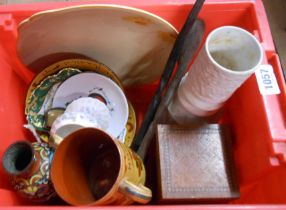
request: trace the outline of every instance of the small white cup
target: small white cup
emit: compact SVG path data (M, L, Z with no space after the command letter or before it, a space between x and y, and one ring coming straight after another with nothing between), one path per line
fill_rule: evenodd
M51 137L57 140L57 145L60 140L69 134L83 127L92 127L99 128L106 131L109 127L111 117L108 109L106 105L102 102L100 100L88 97L83 97L73 101L73 102L68 105L64 113L56 119L52 125L50 132Z
M193 121L194 118L208 116L213 114L224 105L225 101L229 99L234 92L261 66L263 55L263 51L261 45L253 35L247 31L238 27L230 26L224 26L214 30L209 34L203 47L194 63L187 74L183 78L179 86L176 94L168 109L172 117L179 123L184 124Z
M101 129L106 130L108 129L110 123L111 117L109 110L106 104L99 100L91 97L83 97L76 100L75 100L67 106L65 112L79 112L89 116L96 120Z

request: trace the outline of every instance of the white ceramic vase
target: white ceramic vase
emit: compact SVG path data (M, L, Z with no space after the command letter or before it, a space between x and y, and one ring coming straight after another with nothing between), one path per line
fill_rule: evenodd
M204 46L201 50L197 58L187 74L183 78L179 86L175 96L168 109L172 117L179 123L183 124L191 122L198 117L202 117L209 116L217 112L238 88L260 67L263 56L263 51L261 45L254 36L245 30L234 26L225 26L216 29L209 34L207 38Z

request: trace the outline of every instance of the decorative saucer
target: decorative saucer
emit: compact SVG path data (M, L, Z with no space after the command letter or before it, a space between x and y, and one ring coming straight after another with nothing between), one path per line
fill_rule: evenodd
M53 102L52 107L66 108L70 103L76 99L89 96L93 94L96 94L102 97L106 105L109 110L111 117L110 124L106 132L116 139L124 129L128 119L128 105L126 97L122 89L112 80L102 75L90 72L86 72L74 76L69 78L61 84L54 94Z

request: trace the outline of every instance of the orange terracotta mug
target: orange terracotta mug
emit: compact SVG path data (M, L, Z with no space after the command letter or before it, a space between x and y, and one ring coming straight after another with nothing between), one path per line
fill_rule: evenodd
M108 134L101 130L96 128L83 128L66 137L56 149L52 163L51 172L51 177L56 191L63 200L72 205L82 206L83 205L103 205L110 204L123 205L130 204L134 202L143 203L148 203L152 197L152 193L150 189L144 186L146 175L145 169L142 161L137 154L120 142L111 138Z

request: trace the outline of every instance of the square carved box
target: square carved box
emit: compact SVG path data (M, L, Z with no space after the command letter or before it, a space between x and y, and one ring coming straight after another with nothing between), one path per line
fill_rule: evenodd
M227 128L216 124L206 125L200 127L188 128L177 125L168 125L160 124L157 128L157 152L159 184L159 202L184 202L188 201L201 202L216 201L232 199L239 197L239 190L238 183L235 176L234 163L232 156L231 139Z

